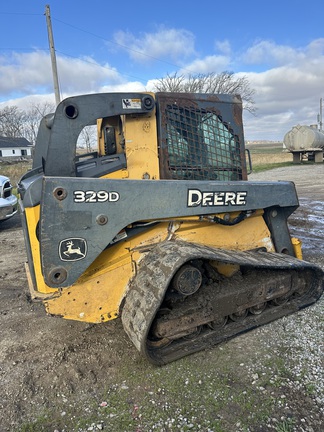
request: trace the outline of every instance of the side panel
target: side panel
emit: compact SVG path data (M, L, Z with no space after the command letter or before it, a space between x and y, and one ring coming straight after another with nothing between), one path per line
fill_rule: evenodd
M138 221L147 221L156 222L164 219L171 220L175 218L208 215L237 212L252 212L259 209L276 208L271 214L277 219L285 210L285 217L293 211L299 203L293 183L206 182L203 190L200 181L150 181L94 179L84 179L81 186L79 179L67 178L45 178L43 187L40 223L40 239L42 270L46 284L53 287L65 287L73 284L85 271L90 265L124 228ZM286 224L280 223L276 232L272 232L272 236L284 237L290 242L284 246L292 256L293 250Z

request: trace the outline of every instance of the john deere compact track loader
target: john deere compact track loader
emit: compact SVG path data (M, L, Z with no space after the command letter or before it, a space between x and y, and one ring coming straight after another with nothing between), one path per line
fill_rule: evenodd
M139 351L155 364L164 364L296 311L315 302L323 292L323 271L316 266L302 260L299 242L291 238L287 225L287 217L299 206L294 184L290 182L248 182L247 178L242 119L242 105L240 96L174 93L112 93L87 95L69 98L60 103L55 113L44 117L39 129L32 169L20 181L19 189L28 260L27 271L31 295L35 299L42 299L49 314L92 323L100 323L120 317L126 332ZM93 153L77 154L76 146L80 132L88 125L98 125L98 148Z

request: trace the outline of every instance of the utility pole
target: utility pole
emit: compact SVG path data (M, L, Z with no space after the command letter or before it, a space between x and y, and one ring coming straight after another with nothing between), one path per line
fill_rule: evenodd
M49 44L51 57L52 73L53 75L54 87L56 106L60 103L60 93L59 86L57 69L56 58L52 28L50 14L50 6L46 5L45 11L47 27Z

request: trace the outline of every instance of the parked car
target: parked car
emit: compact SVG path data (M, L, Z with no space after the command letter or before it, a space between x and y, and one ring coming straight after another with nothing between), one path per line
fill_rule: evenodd
M8 219L13 216L17 213L18 201L16 196L12 192L13 187L12 186L9 178L5 176L0 175L0 222L4 220Z

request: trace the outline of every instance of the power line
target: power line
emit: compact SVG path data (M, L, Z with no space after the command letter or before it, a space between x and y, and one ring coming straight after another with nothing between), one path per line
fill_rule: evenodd
M114 45L118 46L127 50L148 58L167 64L176 68L184 70L191 73L195 73L194 72L181 66L175 64L150 55L138 50L131 48L127 46L111 40L105 38L101 36L86 30L65 22L56 18L51 17L52 20L59 22L67 26L97 38ZM0 15L11 15L34 16L43 16L43 14L32 13L10 12L0 12ZM16 50L21 50L20 48ZM4 49L7 50L7 48Z
M14 15L31 16L43 16L43 14L31 13L14 12L0 12L0 15Z
M133 75L128 74L119 72L114 68L106 66L101 65L96 62L92 62L88 60L75 56L68 54L58 50L55 51L67 57L73 58L81 61L82 62L90 64L94 66L109 70L113 71L123 76L128 77L134 78L142 82L143 82L147 81L143 78L138 77Z
M150 55L138 50L134 49L122 44L112 41L94 33L86 30L65 22L56 18L51 17L52 20L59 22L65 25L74 29L90 35L104 41L122 48L129 51L162 63L167 64L177 69L181 69L188 72L193 73L193 71L184 68L180 66L170 62L161 59ZM122 76L129 77L138 80L143 83L147 80L142 78L129 74L119 72L114 68L101 65L95 62L92 62L76 56L70 55L58 50L54 50L57 52L67 57L68 57L80 60L82 62L91 64L91 65L109 70L114 71ZM29 48L0 48L0 50L25 51L43 51L48 52L48 49L38 48L36 50ZM0 12L0 15L9 15L44 16L44 14L23 13L19 12L11 12L5 13Z
M48 51L48 48L28 48L17 48L13 47L9 48L1 48L0 46L0 51L33 51Z
M147 80L146 79L133 75L125 73L120 72L115 68L102 65L94 61L93 62L89 60L68 54L59 50L55 49L56 52L66 57L79 60L81 62L90 64L94 66L113 71L117 73L122 76L133 78L143 83ZM0 46L0 51L22 51L39 52L39 51L47 53L49 52L49 48L39 48L35 49L31 48L1 48Z
M194 72L184 68L180 66L153 56L146 54L141 51L136 50L125 45L110 40L96 34L80 28L76 26L70 24L58 19L54 18L52 18L53 20L61 23L65 25L92 36L102 40L106 42L109 42L110 44L119 46L127 50L151 59L167 64L176 68L185 70L188 72L194 73Z

